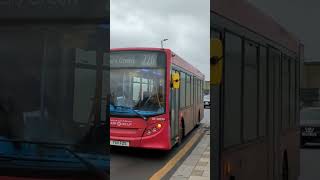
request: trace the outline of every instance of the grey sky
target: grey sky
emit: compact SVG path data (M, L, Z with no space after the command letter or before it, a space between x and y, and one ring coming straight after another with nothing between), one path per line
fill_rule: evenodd
M287 30L294 33L302 42L305 46L305 59L313 59L320 60L319 46L320 38L320 24L317 19L320 17L320 13L319 9L320 5L320 1L316 0L310 0L306 1L300 0L247 0L257 7L274 18L278 22L284 26Z
M163 0L159 1L141 0L111 0L110 3L110 37L110 42L111 48L120 47L160 47L160 41L165 38L170 39L164 43L164 47L169 48L190 63L196 67L205 74L207 81L210 77L209 57L210 19L209 9L210 7L210 0L204 0L193 1L189 0Z

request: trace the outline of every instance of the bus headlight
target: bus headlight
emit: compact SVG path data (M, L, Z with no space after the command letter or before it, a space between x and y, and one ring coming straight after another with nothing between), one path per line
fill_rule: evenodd
M162 124L160 123L154 123L156 124L152 124L147 127L145 131L144 136L149 136L156 133L160 131L162 127Z
M146 132L147 135L151 135L152 133L152 132L149 128Z

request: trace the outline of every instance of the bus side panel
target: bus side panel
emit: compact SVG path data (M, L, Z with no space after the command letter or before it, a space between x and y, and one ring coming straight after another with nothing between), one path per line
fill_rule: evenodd
M181 117L183 118L185 127L185 135L189 133L194 127L192 112L192 107L187 107L187 108L180 110L180 112L182 115Z
M202 100L199 106L200 116L200 120L199 118L200 122L204 117L204 105L203 100Z
M230 180L230 176L235 176L237 180L247 180L252 179L267 180L267 175L268 171L266 161L267 163L267 144L262 141L262 143L258 141L250 144L244 145L238 148L232 148L235 150L227 150L222 153L222 180ZM230 174L227 174L228 164L230 164Z
M203 103L196 103L198 104L194 104L193 106L182 109L180 109L179 113L180 117L180 121L184 120L185 126L185 135L192 131L197 124L198 123L202 120L204 116L204 112ZM193 112L194 107L195 105L195 112Z
M299 142L300 134L299 130L295 129L291 129L281 136L281 144L283 145L281 148L281 157L280 161L281 160L285 157L282 156L287 152L289 168L289 179L298 179L299 173L299 166L300 144ZM281 168L282 166L278 167Z
M280 141L281 146L280 149L280 160L283 164L284 157L287 153L288 163L289 175L289 179L298 179L299 174L300 148L300 133L299 122L296 116L296 98L295 100L297 90L296 86L296 82L297 74L295 65L296 63L294 59L295 58L291 58L286 65L281 68L288 68L289 64L289 68L288 70L289 74L284 81L288 83L286 87L281 89L284 94L289 94L286 100L281 104L286 111L281 112L289 115L282 117L282 124L287 126L282 127ZM280 172L282 172L282 165L278 168L280 168Z

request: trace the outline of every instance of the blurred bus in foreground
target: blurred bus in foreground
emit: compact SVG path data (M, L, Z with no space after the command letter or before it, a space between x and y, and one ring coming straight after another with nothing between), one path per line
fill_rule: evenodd
M214 146L219 146L215 150L216 160L220 166L219 170L214 171L220 174L221 179L226 180L234 179L239 180L249 180L253 179L266 180L291 180L298 179L299 173L299 136L299 124L300 120L299 109L300 66L303 55L303 46L297 38L283 28L268 16L262 13L246 1L226 0L215 0L211 8L211 37L214 49L212 49L211 73L222 72L220 84L213 82L212 101L217 104L213 110L212 117L214 117L214 127L218 129L218 136L214 141Z

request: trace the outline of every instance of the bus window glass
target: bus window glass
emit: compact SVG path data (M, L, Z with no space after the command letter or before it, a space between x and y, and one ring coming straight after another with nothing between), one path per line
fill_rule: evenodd
M203 99L203 81L201 79L200 84L200 99Z
M198 99L197 103L200 103L200 81L201 80L197 79L197 101Z
M191 95L190 96L191 100L191 104L194 104L194 86L193 81L194 79L192 75L191 77L191 84L190 82L191 86L191 89L190 87L191 91Z
M186 98L186 91L185 86L186 88L186 82L185 77L186 79L185 73L181 72L180 73L180 80L181 84L180 89L180 106L181 108L185 107L185 103L186 104L185 102Z
M2 96L8 99L4 98L5 103L12 101L21 115L17 122L21 121L19 124L25 128L13 128L17 131L25 131L21 134L16 133L18 139L33 141L53 142L57 143L66 142L73 144L83 138L85 134L90 132L90 122L93 122L92 110L94 106L93 100L95 96L97 65L96 50L83 48L76 40L84 41L82 43L88 43L90 33L94 34L96 27L86 26L81 26L77 27L64 27L58 28L60 32L47 32L43 30L30 29L21 34L14 30L1 32L4 34L11 32L5 37L1 37L4 42L14 42L15 47L6 46L8 53L14 49L20 53L18 55L13 52L9 54L15 54L10 61L6 62L8 68L1 70L3 77L11 77L11 83L4 86ZM79 31L78 35L71 33L71 29ZM19 74L19 79L14 79L15 76L12 72ZM24 88L18 88L19 85L25 84ZM28 43L33 42L33 46L28 46ZM47 49L42 46L45 41ZM8 71L11 67L15 71ZM30 61L21 60L26 58ZM74 41L74 45L69 43ZM42 55L45 51L46 56ZM38 128L38 131L33 130Z
M194 79L194 83L195 95L194 93L195 99L195 103L198 103L198 88L197 84L198 80L197 78Z
M111 100L110 111L111 115L124 116L137 116L137 112L146 116L160 114L164 113L165 107L165 66L163 62L165 62L165 54L160 52L128 51L116 51L111 53L110 59L111 65L111 74L110 78L111 90Z
M31 26L26 25L23 29L16 27L0 27L0 47L2 56L0 68L0 133L1 149L6 151L1 151L1 157L15 157L15 161L4 163L2 167L14 173L17 169L21 176L32 171L32 175L43 175L44 179L57 177L55 172L67 173L71 175L70 168L75 172L83 172L87 173L81 161L77 161L76 155L85 161L90 161L95 168L105 170L110 165L107 155L109 148L106 144L109 139L106 123L101 121L106 119L107 114L106 107L101 106L102 92L102 64L104 51L96 50L96 43L105 43L105 38L101 36L96 25L63 25L51 26L47 25ZM49 148L44 144L56 144ZM50 166L43 166L42 162L46 162ZM27 166L24 161L28 159ZM70 157L70 152L75 155ZM105 79L108 79L108 72ZM68 148L68 152L63 149Z
M267 111L266 107L267 103L267 94L266 88L267 90L267 52L266 48L261 46L260 49L259 69L259 136L265 136L266 132L266 121Z
M89 103L87 103L86 99L91 99L93 94L94 94L96 84L95 78L96 80L96 72L95 70L78 68L75 70L74 95L73 116L75 121L79 123L89 123L89 121L88 117L90 117L90 110L93 104L93 101L89 101Z
M284 129L288 128L289 122L289 97L289 77L288 66L289 68L288 61L288 56L284 55L282 59L282 81L281 86L282 84L282 119L281 117L282 124L282 128Z
M133 90L132 94L133 92L133 101L138 101L139 99L140 86L141 82L141 78L135 77L134 76L132 80L133 80L132 84L133 82L132 92Z
M298 126L300 122L299 121L300 118L299 117L300 101L299 92L300 94L300 86L299 88L300 84L300 62L301 61L297 60L295 62L295 86L296 84L295 89L295 109L296 115L295 113L296 122L295 122L297 127Z
M280 51L275 49L275 51L270 51L270 61L273 61L273 67L270 67L270 69L273 68L273 78L269 78L271 79L273 84L273 103L272 107L274 116L268 116L271 117L273 122L280 122L276 124L276 126L277 128L280 124L281 126L281 100L282 84L281 80L282 78L281 73L282 75L281 68L281 53ZM269 101L271 101L270 98ZM269 109L270 111L272 110L270 109ZM271 71L270 74L272 73ZM268 96L271 97L272 97L272 96Z
M224 86L225 96L224 98L225 102L224 119L223 123L224 128L223 131L224 143L224 147L227 147L241 143L241 138L240 140L241 135L240 131L241 123L241 98L241 67L242 45L242 39L239 37L229 33L226 33L225 46L225 82Z
M198 83L199 85L198 84L199 91L198 95L199 99L199 103L201 103L201 81L200 79Z
M204 81L200 80L200 99L203 99L203 93L202 95L203 91L203 85L202 87L203 83L203 82Z
M293 58L291 58L290 61L290 127L294 127L295 125L295 120L296 122L295 117L295 62Z
M191 93L190 89L191 91L190 87L191 88L190 84L191 86L190 81L190 77L188 74L186 77L186 106L190 106L190 98L191 96L190 91Z
M258 53L257 49L258 49L256 45L251 43L252 42L246 42L245 45L244 73L243 90L244 97L243 106L243 137L245 141L254 140L257 136L257 101L257 66L257 58Z

